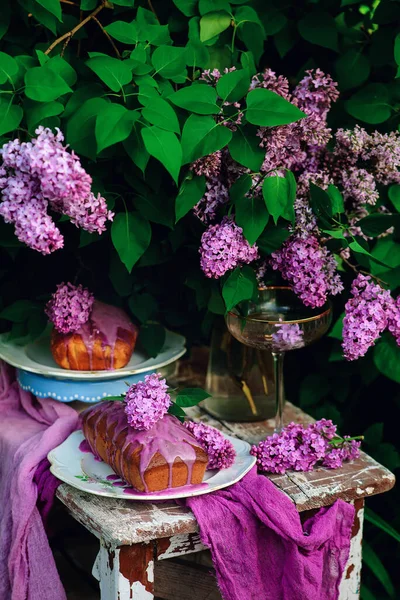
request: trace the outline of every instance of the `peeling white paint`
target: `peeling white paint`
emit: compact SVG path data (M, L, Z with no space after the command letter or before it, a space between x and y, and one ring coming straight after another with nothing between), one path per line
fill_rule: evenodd
M154 561L150 561L148 564L146 571L147 578L150 583L154 583Z
M158 560L162 560L201 551L207 548L201 543L199 534L179 534L174 536L169 539L169 547L163 552L158 555Z
M361 488L357 487L356 489L356 493L359 495L363 495L364 494L364 490Z
M368 486L365 490L368 495L372 494L375 490L375 488L370 486L369 488Z
M347 562L342 580L339 587L339 596L338 600L359 600L361 575L362 557L362 542L363 530L364 508L359 508L357 515L359 520L360 526L359 530L351 541L349 558Z

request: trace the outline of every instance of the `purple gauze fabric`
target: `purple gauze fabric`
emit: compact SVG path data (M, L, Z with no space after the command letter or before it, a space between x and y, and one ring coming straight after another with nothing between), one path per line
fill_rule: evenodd
M78 414L71 408L50 399L38 399L20 389L15 379L14 370L0 360L0 568L0 600L66 600L66 595L58 575L42 519L46 517L54 499L57 481L48 470L47 453L66 439L71 432L77 428Z
M201 541L210 548L219 586L224 600L337 600L340 582L349 554L352 524L354 519L354 507L338 499L333 506L321 509L302 525L298 511L289 498L266 477L258 474L254 468L241 481L229 488L210 494L187 499L186 504L193 512L199 524Z

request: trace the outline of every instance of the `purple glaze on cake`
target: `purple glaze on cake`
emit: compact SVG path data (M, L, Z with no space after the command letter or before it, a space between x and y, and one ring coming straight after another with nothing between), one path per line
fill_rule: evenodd
M201 450L201 446L190 432L183 428L179 420L174 416L167 414L149 430L138 431L134 429L128 424L124 410L124 402L104 401L94 407L90 407L83 414L89 413L94 432L95 439L98 435L98 425L105 416L105 427L111 438L111 453L109 462L114 463L117 450L120 449L120 462L116 466L116 472L123 473L123 465L125 461L129 462L131 456L137 448L141 448L139 467L140 477L147 492L147 487L144 475L153 457L158 453L163 457L169 468L169 475L168 488L172 488L172 468L176 459L180 458L186 465L188 469L187 485L191 484L193 466L196 460L196 452L193 445ZM117 442L118 437L123 431L126 435L124 445L119 449ZM88 442L92 452L96 455L95 451Z

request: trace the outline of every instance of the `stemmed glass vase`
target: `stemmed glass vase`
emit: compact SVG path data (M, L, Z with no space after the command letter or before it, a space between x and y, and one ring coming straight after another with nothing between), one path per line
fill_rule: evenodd
M227 313L226 320L227 326L230 332L237 340L246 345L261 350L271 351L273 357L275 378L275 397L276 409L275 432L280 432L283 426L284 391L283 374L284 353L304 347L314 342L328 331L332 318L332 310L329 302L320 308L314 309L305 306L289 287L281 286L259 287L257 300L243 302Z

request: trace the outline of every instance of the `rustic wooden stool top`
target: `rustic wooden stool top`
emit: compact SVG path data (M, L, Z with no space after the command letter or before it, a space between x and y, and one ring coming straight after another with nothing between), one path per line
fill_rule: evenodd
M151 503L100 497L88 494L63 483L57 491L57 496L68 509L71 515L100 540L100 550L92 573L100 582L101 600L151 600L156 596L170 600L212 600L221 598L215 585L205 573L194 587L193 576L186 568L161 561L204 550L199 538L197 521L190 510L173 502ZM331 505L339 498L355 504L356 512L349 559L340 588L340 600L355 600L359 599L362 530L364 498L391 490L395 481L394 474L362 452L360 458L334 471L323 468L316 469L310 472L291 472L284 475L270 475L270 480L292 499L300 513ZM193 419L200 420L252 444L258 442L272 432L274 424L272 420L255 423L231 423L217 421L206 414L198 407L187 411ZM285 422L311 422L311 418L288 402L285 409Z

